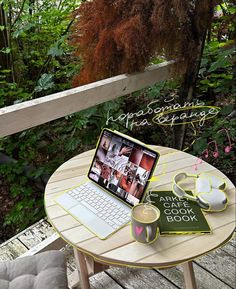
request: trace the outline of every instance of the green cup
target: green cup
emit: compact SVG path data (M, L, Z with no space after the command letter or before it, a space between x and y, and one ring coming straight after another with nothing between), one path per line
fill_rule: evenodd
M158 208L150 204L142 203L133 207L131 213L131 230L133 238L137 241L143 243L149 244L155 241L157 238L159 234L158 220L160 216L160 212Z

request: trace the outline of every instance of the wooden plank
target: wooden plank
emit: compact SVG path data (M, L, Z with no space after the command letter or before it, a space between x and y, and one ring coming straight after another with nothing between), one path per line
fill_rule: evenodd
M54 199L62 193L60 192L55 192L53 193L52 193L46 196L48 206L46 207L48 208L55 205L55 203Z
M36 232L36 235L34 230L34 232L30 230L29 230L23 234L19 237L19 240L23 242L23 243L28 249L32 248L41 242L45 238L41 239L39 235L38 237Z
M193 266L196 280L197 286L198 289L213 289L211 288L218 289L231 289L231 287L230 287L224 283L212 274L208 272L198 265L198 264L194 263ZM177 286L182 289L182 288L185 289L183 270L182 266L180 265L177 266L173 268L161 270L157 270L158 272L172 282ZM222 274L227 274L227 272L222 272Z
M80 288L79 283L79 277L78 272L76 266L75 260L73 252L73 248L71 245L67 244L67 245L63 247L60 251L63 251L66 257L67 263L67 273L68 283L70 288L74 287L75 285L79 285L75 288Z
M67 274L69 287L71 288L76 286L76 288L81 288L80 284L79 283L79 277L78 270L77 270L72 246L68 245L67 245L60 251L62 251L66 254L67 264ZM108 276L104 273L102 273L97 276L90 277L90 282L91 288L97 288L100 286L106 286L102 288L107 288L111 282L111 288L121 288L116 286L119 285L115 282Z
M12 240L0 248L0 261L13 260L15 259L24 253L27 252L28 249L17 239L13 240Z
M60 236L56 233L39 243L35 246L30 249L23 254L18 257L22 257L34 255L39 253L42 252L50 250L58 250L62 248L62 247L66 245L65 241L59 237Z
M54 234L55 232L51 225L48 221L44 219L45 220L41 223L35 225L37 226L35 226L31 229L33 232L37 230L39 236L40 235L43 241L44 238L47 238Z
M63 191L75 186L79 185L81 182L87 180L86 176L82 175L84 176L77 176L70 179L59 181L55 183L54 182L50 183L47 184L46 189L48 190L48 194L49 194L57 192L63 192ZM48 196L45 196L45 201L47 197Z
M185 153L181 152L168 153L163 156L161 156L153 176L158 176L156 183L155 181L151 183L151 187L157 184L159 186L165 182L165 184L170 183L177 170L184 170L192 174L196 173L193 168L196 158ZM72 171L69 170L69 164L71 160L60 167L54 174L52 179L50 179L46 189L48 195L52 192L60 192L71 187L78 185L82 181L86 181L86 174L88 169L83 166L80 166L80 159L73 159L72 163L73 167ZM216 169L205 162L201 166L201 171L208 172L214 171L214 175L218 175L226 179L224 175L218 171L214 170ZM183 162L179 162L181 154L183 154L185 161ZM89 161L86 163L89 164L91 155L89 155ZM82 162L87 162L84 158ZM188 181L193 183L192 179ZM230 184L229 188L233 187ZM165 181L168 180L168 182Z
M232 246L230 242L225 245L226 246L221 247L221 251L222 250L233 256L235 259L236 257L236 248L233 246Z
M95 243L97 248L96 252L99 254L99 255L112 250L123 246L127 244L135 242L133 238L130 233L130 227L128 226L121 230L117 231L115 235L111 235L106 241L99 239L94 236L91 238L85 240L81 245L85 246L88 251L93 250L94 246ZM119 239L119 243L117 242L117 238ZM80 241L78 245L82 243Z
M41 220L35 223L29 227L19 233L11 238L5 242L1 244L0 245L0 249L1 251L1 247L5 246L8 243L16 239L23 234L29 230L30 230L36 226L52 226L45 220L47 219L41 219Z
M67 240L71 240L69 241L75 244L80 240L81 241L86 240L93 237L95 235L92 233L87 229L83 226L81 225L79 226L78 226L68 230L62 232L63 237Z
M12 237L12 238L0 245L0 260L12 260L27 252L28 249L39 243L48 236L54 233L52 229L50 224L44 219L43 219L16 235Z
M69 289L79 289L81 288L79 280L79 272L76 270L75 269L72 273L68 274L68 270L67 273L68 285Z
M68 214L62 207L58 207L60 206L58 205L54 204L56 205L50 206L51 207L47 208L47 212L51 219L58 218L56 217L64 216Z
M53 219L53 222L56 227L57 227L59 223L60 224L62 231L66 231L67 230L75 227L80 226L80 225L79 221L74 218L70 215L69 214L64 216L63 216L59 218Z
M205 269L213 274L221 280L226 284L233 288L236 288L236 277L235 266L236 258L231 255L220 249L217 249L207 255L203 256L195 261L195 263L196 263Z
M236 235L234 232L234 237L230 240L230 244L236 248Z
M175 289L179 287L177 287L157 272L153 270L144 269L124 268L112 268L106 271L114 280L115 280L119 283L125 288L130 289L138 289L142 288L155 289L160 288L171 289Z
M90 278L90 285L92 289L122 289L122 287L108 275L104 272L97 274L91 277Z
M54 231L50 224L47 222L42 222L40 223L35 225L34 227L19 235L18 238L26 247L30 249L34 247L40 243L47 238L54 234Z
M185 251L181 250L182 246L181 247L181 242L176 244L172 246L174 247L165 248L164 251L168 250L168 254L172 255L173 256L172 261L176 260L176 264L178 259L184 261L186 257L187 256L191 257L193 258L202 254L202 249L203 247L206 252L214 248L213 245L215 243L215 239L218 238L218 240L223 233L224 236L224 229L228 230L228 227L232 228L232 223L228 224L230 225L224 225L214 230L213 234L206 236L197 236L194 238L190 238L184 242L184 245ZM140 261L145 263L154 262L157 257L161 264L165 259L166 261L165 252L161 252L158 254L154 254L140 260L139 259L139 263Z
M0 137L2 137L31 128L36 126L94 106L99 104L133 92L154 84L159 81L168 79L170 75L169 71L174 61L149 66L144 72L129 75L125 74L120 75L92 83L72 89L28 101L0 109Z

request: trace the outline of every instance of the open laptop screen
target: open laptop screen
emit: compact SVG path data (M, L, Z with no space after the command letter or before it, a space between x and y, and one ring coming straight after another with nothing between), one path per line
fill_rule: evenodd
M148 181L152 174L159 155L158 153L142 145L113 132L109 130L104 129L100 138L88 175L89 179L95 182L99 185L123 200L132 206L137 204L141 201L147 187Z

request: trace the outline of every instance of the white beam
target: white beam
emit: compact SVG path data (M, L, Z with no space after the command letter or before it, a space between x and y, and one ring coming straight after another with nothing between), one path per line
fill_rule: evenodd
M149 67L143 72L128 75L124 74L113 77L61 92L53 94L0 109L0 137L2 137L16 133L65 116L94 106L133 92L154 84L160 81L170 79L170 66L173 66L174 61L169 62L165 62L157 65L153 65Z

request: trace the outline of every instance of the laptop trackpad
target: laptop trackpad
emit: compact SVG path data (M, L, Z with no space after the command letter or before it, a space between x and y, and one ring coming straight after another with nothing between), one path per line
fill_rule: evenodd
M88 209L81 205L78 205L70 209L70 213L76 218L86 227L96 234L97 235L102 239L104 239L109 235L115 231L115 230L106 223L101 219L100 219L92 212Z
M95 214L83 206L79 204L70 209L70 213L71 213L83 223L91 223L91 222L96 220L97 218Z

